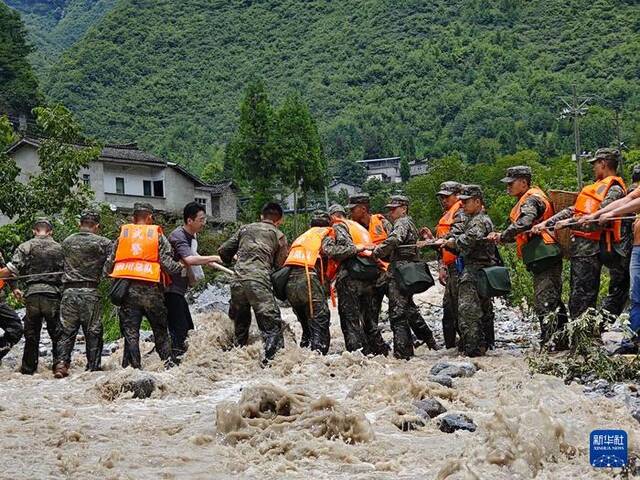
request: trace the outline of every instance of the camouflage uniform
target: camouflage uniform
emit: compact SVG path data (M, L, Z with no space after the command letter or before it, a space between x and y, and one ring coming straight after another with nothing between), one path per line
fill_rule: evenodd
M23 280L26 285L25 298L26 315L24 319L24 326L25 344L22 361L21 372L25 374L33 374L37 369L39 358L39 344L42 325L44 320L52 343L52 349L53 365L57 363L56 354L58 350L57 345L59 334L59 315L61 280L61 275L47 275L48 272L60 272L63 267L63 255L61 246L49 236L38 236L19 245L7 267L14 275L26 275L43 274Z
M376 280L370 281L351 278L343 262L356 256L358 252L346 225L342 223L334 223L335 241L325 240L325 252L333 259L342 262L336 277L336 289L338 297L338 310L341 326L345 341L345 346L348 351L362 350L363 354L384 354L388 353L388 347L384 341L378 327L377 316L379 312L378 301L376 295Z
M281 316L279 307L274 296L270 273L283 265L288 253L286 237L269 219L242 226L235 234L220 247L218 252L224 263L230 263L237 253L235 268L236 275L231 282L231 296L229 314L235 325L235 346L245 346L248 341L252 308L263 339L266 359L271 359L284 345Z
M16 312L6 303L4 289L0 290L0 327L4 332L0 340L0 361L20 339L22 337L23 331L22 323ZM0 253L0 269L5 267L4 259Z
M474 215L465 215L465 222L461 227L461 231L456 230L452 236L455 251L462 259L464 267L459 280L459 308L458 327L461 338L461 350L468 356L474 356L483 355L494 343L494 314L491 297L481 297L477 288L479 270L483 268L498 264L495 244L485 240L486 236L493 231L494 227L492 222L486 212L482 211ZM472 196L482 198L481 187L470 185L465 187L464 194L459 196L461 200Z
M572 235L571 240L570 265L570 288L569 311L572 318L577 318L589 308L596 307L600 284L601 273L603 265L609 269L610 281L608 294L602 301L602 308L615 315L621 314L628 298L630 280L629 275L629 264L632 241L632 222L622 222L621 241L613 244L612 251L608 253L604 238L599 242ZM599 208L603 208L612 202L625 196L624 190L618 185L612 185ZM568 207L555 215L547 221L547 226L552 227L559 221L572 218L574 214L574 207ZM598 224L593 223L578 227L583 231L598 229Z
M542 343L546 343L551 336L557 331L561 331L567 322L567 315L566 308L561 298L562 294L562 257L560 256L554 264L550 265L544 271L532 272L534 293L534 310L540 322ZM521 206L519 218L508 226L500 236L501 243L514 243L518 234L531 229L534 225L541 222L546 207L543 201L536 195L530 195ZM523 178L531 180L531 168L524 166L508 168L506 177L501 180L505 183L510 183L518 178ZM549 329L550 325L544 322L546 316L558 310L554 330Z
M167 311L164 301L164 290L161 283L136 280L130 280L130 286L118 310L121 334L124 338L124 349L122 363L123 368L130 366L137 369L141 368L141 357L139 343L139 335L143 317L147 318L152 328L156 350L160 358L166 362L171 358L171 345L167 322ZM159 235L159 261L162 271L167 274L178 274L182 268L181 264L173 260L172 247L165 235ZM112 272L119 241L116 240L104 267L105 275ZM151 206L135 204L134 211L143 208L148 211L153 211Z
M431 331L422 317L412 298L412 294L407 294L401 290L393 272L396 267L407 263L421 261L415 244L419 238L418 232L410 217L404 216L395 221L391 232L388 237L374 249L373 254L374 258L388 258L390 262L388 278L389 318L394 339L394 354L395 358L410 359L414 353L411 331L415 332L417 338L435 349L435 342ZM387 207L392 208L400 206L408 206L408 198L401 196L394 196ZM414 245L413 247L403 248L404 245Z
M443 334L446 348L452 348L456 346L456 335L458 331L458 291L459 275L454 263L445 266L443 262L440 253L439 268L446 268L447 277L443 297L443 313L442 322ZM443 182L440 186L440 190L437 195L447 196L459 194L462 188L461 183L448 181L450 182ZM462 207L455 213L454 223L451 228L452 232L460 228L464 222L464 213ZM450 238L451 230L448 235L442 238Z
M81 231L67 237L62 243L64 255L64 274L62 279L64 290L60 307L61 334L58 345L59 347L58 360L68 367L78 331L81 325L85 337L87 362L86 369L92 371L100 370L103 341L102 308L100 295L97 288L103 272L104 265L111 251L111 240L87 231Z

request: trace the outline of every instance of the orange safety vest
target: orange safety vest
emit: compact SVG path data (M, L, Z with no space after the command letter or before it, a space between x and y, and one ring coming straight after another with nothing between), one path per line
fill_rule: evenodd
M521 207L530 196L535 196L542 200L545 206L545 209L541 219L533 224L541 223L554 215L553 207L544 191L543 191L537 187L531 187L528 191L523 194L510 212L510 217L511 222L515 223L521 215ZM522 258L522 249L528 242L533 235L527 232L523 232L516 236L517 253L520 258ZM550 234L547 230L543 230L541 236L545 244L555 244L556 240L554 236Z
M615 176L610 176L593 184L585 186L579 194L574 205L576 217L593 213L600 209L601 204L611 187L616 184L622 187L626 195L626 187L623 179ZM607 244L610 248L612 237L615 244L621 240L621 230L622 222L616 219L611 227L600 230L586 232L578 230L571 230L574 236L585 238L594 241L599 241L604 232Z
M159 283L161 279L161 268L159 260L159 239L162 232L161 227L154 225L142 225L128 224L121 227L113 270L110 276L114 278L124 278Z
M370 217L370 221L368 230L371 240L373 244L377 245L387 239L388 235L384 227L384 216L380 214L375 214Z
M1 280L0 278L0 290L2 290L2 288L3 288L5 284L4 280Z
M441 217L436 228L436 238L442 238L449 233L455 221L456 215L461 208L463 208L463 202L459 200ZM448 266L454 263L457 257L456 255L446 249L442 248L442 259L444 264Z
M320 257L320 252L322 241L326 236L331 234L333 230L329 227L312 227L297 238L292 244L287 258L284 264L290 266L292 265L313 268Z

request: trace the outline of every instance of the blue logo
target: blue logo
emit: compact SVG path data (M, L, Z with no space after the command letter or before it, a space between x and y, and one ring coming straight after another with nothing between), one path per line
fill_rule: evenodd
M628 462L628 440L627 433L623 430L593 430L590 435L590 462L591 466L601 468L613 467L618 468L626 466Z

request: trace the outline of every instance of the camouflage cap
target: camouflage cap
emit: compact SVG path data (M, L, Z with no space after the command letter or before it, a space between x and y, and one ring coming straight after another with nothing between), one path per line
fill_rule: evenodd
M333 215L337 213L342 213L340 214L346 215L346 211L344 207L342 205L338 204L334 204L332 205L331 205L328 211L329 215Z
M501 182L506 183L511 183L520 178L526 179L530 181L532 177L532 169L528 166L515 166L507 168L505 177L501 179Z
M596 151L594 156L588 160L589 164L595 162L599 160L614 160L619 161L620 153L618 149L608 148L601 148Z
M133 208L134 214L137 213L141 213L145 212L152 213L154 212L154 209L152 205L148 203L139 202L135 202Z
M49 229L53 229L53 225L49 218L44 216L38 216L40 217L36 217L33 224L33 228L37 228L40 225L46 225Z
M323 210L317 210L313 212L311 219L311 223L323 223L327 225L330 225L331 220L329 214Z
M96 211L90 210L86 210L81 213L80 217L80 221L83 222L92 222L98 224L100 223L100 214Z
M465 200L473 198L478 198L482 200L483 198L483 193L481 187L478 185L464 185L463 190L459 196L459 200Z
M369 205L370 203L370 198L369 194L365 193L361 193L359 194L353 195L349 197L349 203L346 208L351 209L357 206L362 204L365 205Z
M390 209L396 208L401 206L405 206L408 207L410 202L409 201L408 197L401 195L393 195L395 196L391 196L390 201L386 206L385 204L385 208Z
M463 186L461 183L453 181L445 181L440 184L439 190L436 195L443 196L458 195L461 191Z

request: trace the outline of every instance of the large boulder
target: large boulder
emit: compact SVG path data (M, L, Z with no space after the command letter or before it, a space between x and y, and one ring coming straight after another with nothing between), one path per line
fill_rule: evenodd
M416 409L416 413L420 416L424 418L434 418L443 413L446 412L446 408L437 400L433 398L426 398L418 401L414 401L413 404Z

